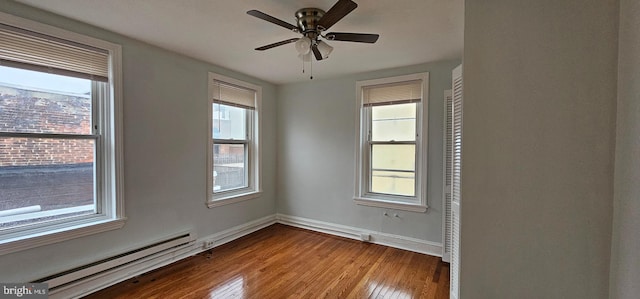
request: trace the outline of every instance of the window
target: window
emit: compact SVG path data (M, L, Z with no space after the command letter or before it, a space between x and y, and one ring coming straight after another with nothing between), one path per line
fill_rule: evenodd
M354 199L358 204L416 211L426 211L427 129L428 103L427 99L428 89L428 73L418 74L357 82L358 127L357 132L356 187Z
M121 124L119 112L121 106L120 75L120 46L6 14L0 13L0 98L0 231L0 254L52 243L72 238L122 227L124 223L121 158Z
M207 203L209 207L219 206L257 197L261 194L260 183L260 162L259 129L261 94L261 87L217 74L209 73L209 124L208 177L208 199Z

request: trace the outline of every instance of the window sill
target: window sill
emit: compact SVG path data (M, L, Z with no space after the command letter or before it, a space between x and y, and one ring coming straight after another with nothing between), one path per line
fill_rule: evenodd
M45 232L35 233L3 240L0 240L0 255L11 253L36 247L47 245L64 241L85 236L122 228L125 223L125 218L117 219L104 220L97 222L67 227Z
M262 195L262 191L252 191L252 192L240 194L231 195L224 197L216 198L211 200L211 199L207 201L207 207L210 208L231 204L260 197Z
M405 203L390 201L375 199L360 197L354 197L354 201L359 205L370 206L374 207L394 209L401 210L416 212L423 212L423 213L427 211L428 207L427 205L419 204L415 204Z

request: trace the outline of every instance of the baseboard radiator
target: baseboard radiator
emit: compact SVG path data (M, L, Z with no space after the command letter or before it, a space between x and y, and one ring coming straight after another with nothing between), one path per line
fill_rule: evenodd
M172 236L144 247L128 251L124 253L53 275L38 280L35 282L47 283L49 287L49 294L54 295L60 290L67 289L71 286L80 284L84 281L90 280L94 276L98 281L102 278L96 276L108 276L108 272L115 272L125 268L135 268L130 266L137 265L137 268L143 268L139 266L154 260L160 260L153 263L156 264L165 261L167 264L176 259L171 257L176 257L193 251L193 245L195 242L195 236L192 232L187 232ZM85 292L88 291L86 287L82 287Z

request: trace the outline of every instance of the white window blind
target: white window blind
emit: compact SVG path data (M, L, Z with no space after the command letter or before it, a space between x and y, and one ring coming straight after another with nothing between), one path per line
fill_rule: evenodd
M422 97L422 80L414 80L412 81L386 84L363 87L363 106L372 106L387 105L420 102Z
M44 72L99 81L108 82L109 72L109 51L75 42L23 29L0 23L0 65Z
M224 104L226 105L238 107L246 109L255 109L255 99L256 93L254 90L248 89L242 87L231 85L231 84L219 81L214 81L212 88L213 88L213 99L214 103Z

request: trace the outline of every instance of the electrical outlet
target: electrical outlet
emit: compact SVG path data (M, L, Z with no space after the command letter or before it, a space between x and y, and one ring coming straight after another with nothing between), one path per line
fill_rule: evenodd
M203 247L204 249L208 249L214 247L214 241L212 240L207 240L203 242Z

